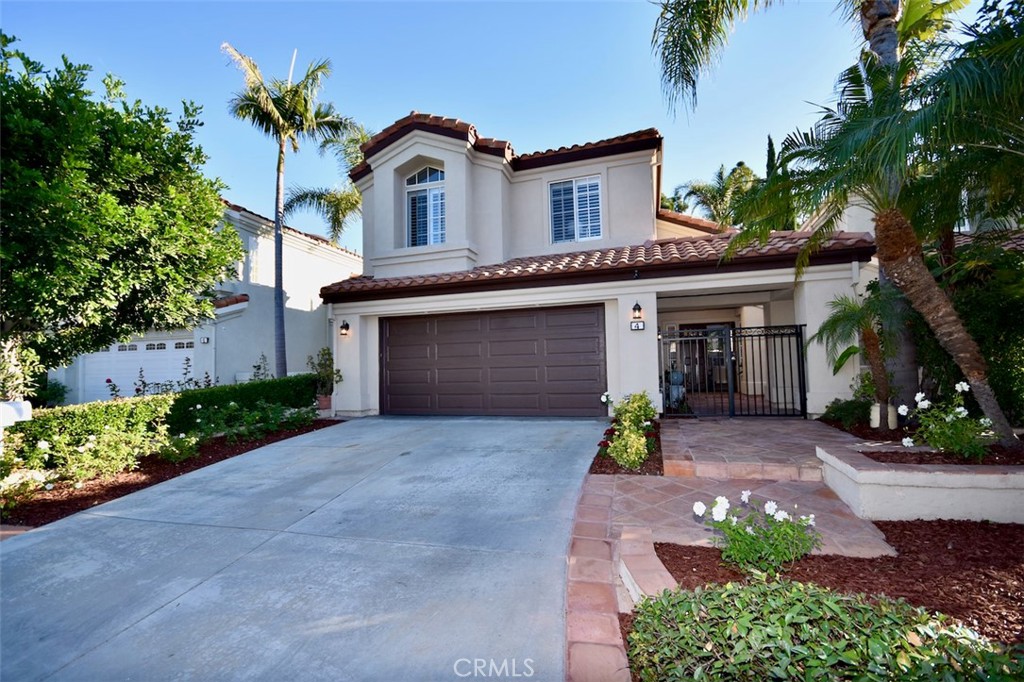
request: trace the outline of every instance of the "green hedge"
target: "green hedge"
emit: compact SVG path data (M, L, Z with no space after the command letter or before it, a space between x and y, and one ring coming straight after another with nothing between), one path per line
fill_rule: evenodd
M283 378L263 380L231 385L224 385L186 391L174 396L175 400L167 419L168 428L172 434L192 432L195 426L194 408L199 405L206 409L215 407L226 408L232 403L242 408L256 408L260 401L270 404L275 404L290 408L304 408L316 403L317 376L313 374L303 374Z
M1024 651L1006 651L942 616L932 615L901 600L840 594L814 585L786 581L770 582L763 579L747 584L713 585L703 589L667 591L638 605L629 644L631 667L644 682L676 680L947 680L1024 680Z
M166 428L163 423L175 397L171 395L157 395L35 410L32 419L12 426L9 433L16 435L10 442L11 452L5 452L5 458L20 458L26 468L56 470L60 478L82 480L98 475L112 475L135 466L138 458L151 453L166 443Z

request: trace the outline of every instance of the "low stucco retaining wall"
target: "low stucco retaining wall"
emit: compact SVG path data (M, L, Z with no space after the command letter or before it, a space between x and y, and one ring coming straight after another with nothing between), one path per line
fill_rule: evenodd
M1024 466L926 465L892 464L877 462L856 451L844 448L830 448L828 452L819 445L815 451L822 462L824 481L859 517L872 520L928 520L945 519L1024 523Z

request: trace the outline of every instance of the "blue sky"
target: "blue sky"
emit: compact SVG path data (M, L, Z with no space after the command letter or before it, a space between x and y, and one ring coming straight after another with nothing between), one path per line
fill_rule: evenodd
M856 58L860 34L836 13L834 2L790 2L739 24L715 73L701 84L696 111L671 114L661 92L658 65L649 44L658 8L646 1L598 2L60 2L3 0L0 10L2 30L19 38L21 50L50 67L63 55L94 67L96 87L105 72L126 80L128 96L180 112L180 101L187 98L205 106L199 140L210 159L206 171L230 185L225 197L266 216L273 213L275 147L270 140L227 114L226 101L242 84L241 75L218 48L224 40L256 59L266 76L286 76L293 49L298 48L297 73L314 59L329 57L335 68L323 95L341 111L377 131L413 110L461 118L475 125L481 135L508 140L521 153L591 141L656 126L664 137L663 190L692 179L708 179L719 166L743 160L762 174L768 133L778 142L787 134L816 120L814 103L828 103L835 76ZM309 145L287 159L286 182L321 187L339 182L336 165ZM323 232L322 221L311 213L291 216L289 224L311 232ZM358 225L341 239L345 247L362 250Z

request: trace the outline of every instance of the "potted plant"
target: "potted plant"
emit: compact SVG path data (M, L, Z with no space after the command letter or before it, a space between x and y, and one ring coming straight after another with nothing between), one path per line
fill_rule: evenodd
M829 302L830 314L808 342L816 341L825 345L828 358L833 364L833 374L838 373L853 356L863 354L869 368L874 401L871 411L871 427L889 430L896 427L897 414L895 407L890 404L891 390L889 375L885 362L895 349L895 331L901 321L900 310L897 301L899 294L892 286L879 284L877 280L867 286L867 295L862 298L841 295Z
M341 372L334 367L333 354L329 348L325 347L318 352L316 357L308 356L307 365L317 378L317 392L318 410L329 410L332 406L332 395L334 391L334 385L344 380Z

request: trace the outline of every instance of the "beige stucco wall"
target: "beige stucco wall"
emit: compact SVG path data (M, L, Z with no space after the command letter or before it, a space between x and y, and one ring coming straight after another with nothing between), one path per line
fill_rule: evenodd
M665 239L685 237L705 237L709 234L703 231L676 224L669 221L658 219L656 222L656 239Z
M641 243L656 236L654 174L658 156L652 150L515 172L503 158L475 151L467 142L416 130L368 160L373 172L356 183L364 197L364 253L366 260L365 272L380 278L465 270L518 257L569 252ZM549 183L588 176L600 176L602 235L599 239L553 244L551 239ZM446 238L444 245L408 247L406 231L406 176L429 164L445 170Z
M612 282L491 292L481 292L338 304L331 305L332 318L347 320L352 328L348 337L333 336L336 364L346 377L334 395L334 408L340 415L353 416L376 414L379 410L380 343L378 322L382 317L531 307L599 303L605 305L608 390L614 398L644 389L659 402L657 327L667 321L701 323L725 321L785 324L779 317L793 317L788 322L808 325L808 334L812 333L823 318L824 302L837 292L851 289L861 270L848 265L811 267L794 289L794 273L791 268L746 272L718 273L653 280L624 279ZM822 351L808 349L809 411L817 415L833 397L849 395L850 374L833 377ZM659 297L675 293L693 301L693 309L668 312L659 320ZM633 332L628 328L633 305L638 301L643 309L646 330Z

